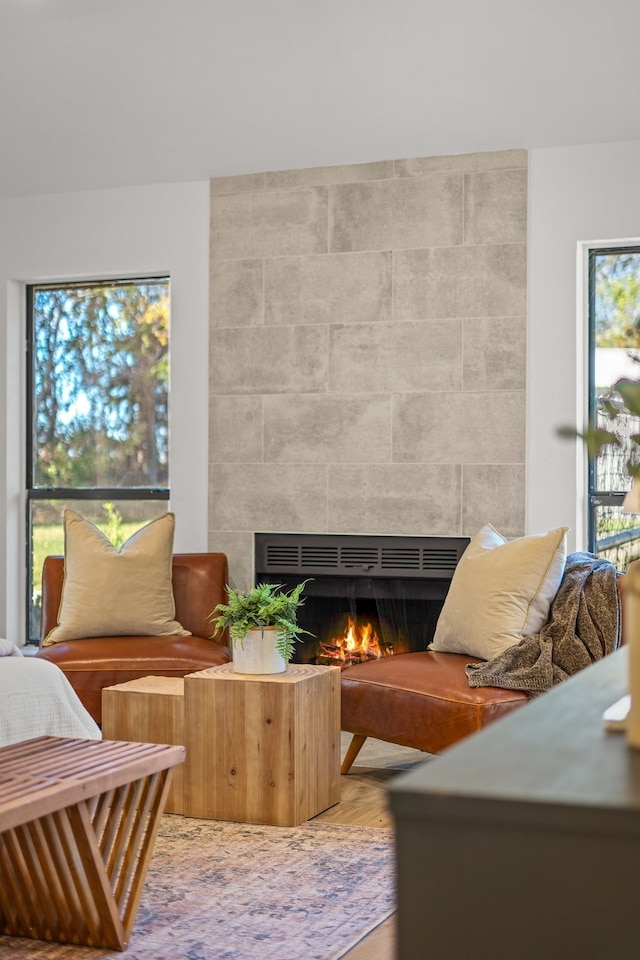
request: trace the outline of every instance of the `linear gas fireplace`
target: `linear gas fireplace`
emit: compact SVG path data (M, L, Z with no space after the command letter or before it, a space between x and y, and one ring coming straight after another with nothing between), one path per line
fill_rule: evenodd
M336 664L343 667L372 658L426 649L431 640L456 566L470 539L462 537L430 537L318 534L255 533L255 582L276 582L290 588L308 579L304 592L305 602L298 616L299 625L313 635L297 645L295 660L302 663Z

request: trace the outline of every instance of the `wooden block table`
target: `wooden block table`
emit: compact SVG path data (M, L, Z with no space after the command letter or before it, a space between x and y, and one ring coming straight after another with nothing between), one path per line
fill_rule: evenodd
M5 935L124 950L133 926L168 789L173 765L183 762L185 750L179 746L43 737L0 748L0 932Z
M247 675L235 673L231 663L212 667L185 677L185 724L187 751L185 778L184 813L189 816L288 826L298 825L340 800L340 668L290 664L285 673L270 675Z
M184 678L149 676L118 684L104 689L102 699L102 729L104 738L111 740L134 740L146 742L184 745ZM180 765L175 769L164 812L181 814L183 810L183 792L184 766Z

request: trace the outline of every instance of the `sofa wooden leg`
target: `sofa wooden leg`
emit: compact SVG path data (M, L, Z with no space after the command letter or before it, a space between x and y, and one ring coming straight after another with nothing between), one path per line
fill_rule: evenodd
M341 768L341 774L346 774L349 770L365 742L367 738L366 736L358 734L354 734L352 739L347 749Z

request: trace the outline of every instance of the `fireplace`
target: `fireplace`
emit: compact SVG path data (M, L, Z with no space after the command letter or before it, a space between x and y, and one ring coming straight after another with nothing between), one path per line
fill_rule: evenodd
M309 580L304 591L305 603L299 612L298 623L313 636L302 635L293 660L302 663L336 664L344 667L370 658L425 650L431 641L454 570L469 541L463 537L431 537L317 534L255 533L255 583L276 582L289 589L304 580Z

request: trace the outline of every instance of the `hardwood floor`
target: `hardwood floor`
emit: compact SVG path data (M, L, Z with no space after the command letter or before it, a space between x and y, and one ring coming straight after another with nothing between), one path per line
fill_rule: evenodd
M418 764L429 760L429 756L419 751L369 739L365 744L349 772L341 778L341 799L338 804L319 815L314 819L344 824L363 825L374 827L393 827L393 822L387 806L386 789L391 779ZM343 960L395 960L395 924L392 916L381 924L344 956ZM352 736L342 733L342 757Z

